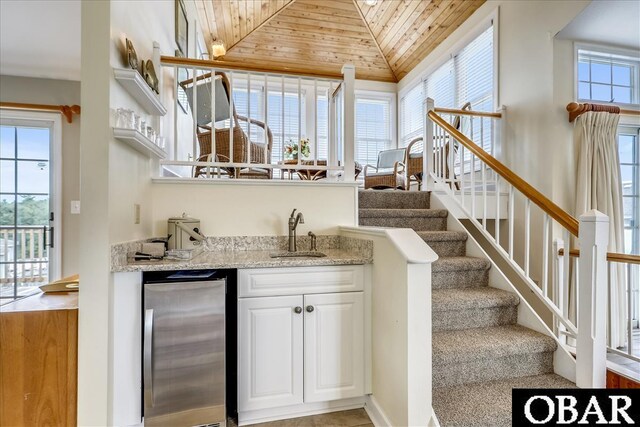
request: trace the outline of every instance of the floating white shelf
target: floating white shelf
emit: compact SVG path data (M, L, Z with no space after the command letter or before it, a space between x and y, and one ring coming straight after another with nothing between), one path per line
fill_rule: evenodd
M156 95L148 85L138 71L131 69L114 68L114 74L117 81L128 91L131 96L137 100L140 104L148 113L153 115L164 116L167 111Z
M150 157L154 156L163 159L166 157L166 152L155 144L148 138L136 130L123 128L113 128L113 134L115 138L127 144L136 150Z

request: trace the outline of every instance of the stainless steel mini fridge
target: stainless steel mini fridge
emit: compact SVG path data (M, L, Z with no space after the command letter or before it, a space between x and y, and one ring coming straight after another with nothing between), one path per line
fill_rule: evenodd
M216 278L216 270L200 271L179 271L163 276L158 280L143 284L143 382L144 426L173 426L226 425L225 311L225 298L226 278Z

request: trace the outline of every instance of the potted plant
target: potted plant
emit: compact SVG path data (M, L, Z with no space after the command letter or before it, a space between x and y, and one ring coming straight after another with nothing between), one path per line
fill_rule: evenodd
M293 139L289 139L289 143L285 147L285 152L284 154L285 160L298 160L298 156L300 152L303 159L310 157L310 142L308 138L301 138L299 143L294 141Z

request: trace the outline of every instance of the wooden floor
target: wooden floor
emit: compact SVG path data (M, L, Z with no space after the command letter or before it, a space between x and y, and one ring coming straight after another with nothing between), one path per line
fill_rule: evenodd
M327 426L346 427L374 427L364 409L351 410L291 419L258 424L254 424L253 427L323 427Z

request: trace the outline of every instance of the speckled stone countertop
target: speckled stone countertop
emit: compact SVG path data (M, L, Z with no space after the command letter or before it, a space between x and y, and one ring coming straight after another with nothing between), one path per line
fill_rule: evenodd
M287 236L267 237L238 236L232 237L207 238L203 252L189 260L132 261L129 256L136 252L144 241L126 242L112 246L111 272L127 272L227 268L252 268L318 266L366 264L372 262L373 252L373 243L368 240L335 236L318 236L318 251L325 253L326 257L270 258L270 253L286 251ZM298 251L305 251L308 247L308 237L302 235L298 240Z

